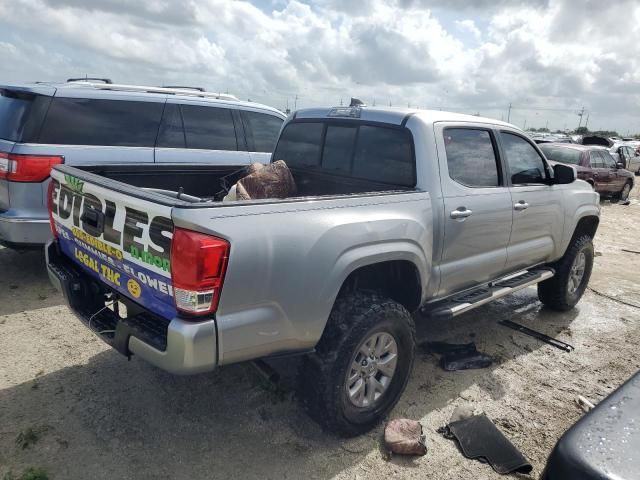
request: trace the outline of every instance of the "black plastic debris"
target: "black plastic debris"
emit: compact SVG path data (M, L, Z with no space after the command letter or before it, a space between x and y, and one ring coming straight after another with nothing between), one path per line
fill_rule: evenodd
M456 409L449 424L438 430L447 438L456 440L462 452L467 458L476 459L484 463L489 463L498 474L505 474L516 472L526 474L532 472L532 466L524 456L500 431L485 414L468 416L460 415Z
M475 343L459 344L452 344L441 342L429 342L424 345L431 352L442 355L440 365L444 370L449 371L486 368L490 366L493 362L491 357L477 350Z
M519 332L537 339L564 351L570 353L576 348L567 343L519 324L508 320L502 320L497 323L501 325L510 328Z

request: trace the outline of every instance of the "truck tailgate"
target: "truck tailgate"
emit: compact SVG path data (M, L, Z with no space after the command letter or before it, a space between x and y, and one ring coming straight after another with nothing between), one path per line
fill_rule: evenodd
M113 191L103 186L84 181L71 175L54 170L52 174L52 182L50 204L52 218L55 223L62 252L89 274L100 280L114 291L125 296L156 314L168 319L173 319L176 315L171 278L170 252L173 233L173 223L171 219L171 207L150 202Z

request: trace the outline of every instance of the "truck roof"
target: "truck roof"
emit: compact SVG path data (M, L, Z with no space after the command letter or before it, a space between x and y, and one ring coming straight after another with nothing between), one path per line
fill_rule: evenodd
M346 118L358 118L361 120L387 123L391 124L400 125L407 119L414 116L418 117L424 122L430 124L437 122L450 121L482 123L505 126L512 128L519 128L511 124L490 118L451 112L435 110L408 108L382 107L351 107L340 107L311 108L299 110L294 114L296 119L329 118L343 117Z

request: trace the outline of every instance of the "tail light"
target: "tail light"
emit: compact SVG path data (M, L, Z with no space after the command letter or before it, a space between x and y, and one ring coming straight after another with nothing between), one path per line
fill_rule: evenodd
M229 257L230 245L227 241L219 238L184 229L176 228L173 234L171 253L171 270L174 296L177 310L194 315L204 315L214 313L217 309Z
M41 155L11 154L0 152L0 179L4 179L16 182L41 182L45 180L49 177L52 167L63 163L65 159L61 156Z
M52 179L49 183L48 188L47 200L49 221L52 234L55 239L57 239L58 235L53 216L53 203L54 199L53 197L55 193L55 183Z

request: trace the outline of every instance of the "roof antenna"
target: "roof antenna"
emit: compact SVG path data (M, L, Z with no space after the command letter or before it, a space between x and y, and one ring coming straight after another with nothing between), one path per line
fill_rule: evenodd
M362 107L367 105L364 102L357 98L352 97L350 103L349 107Z

